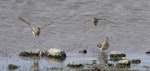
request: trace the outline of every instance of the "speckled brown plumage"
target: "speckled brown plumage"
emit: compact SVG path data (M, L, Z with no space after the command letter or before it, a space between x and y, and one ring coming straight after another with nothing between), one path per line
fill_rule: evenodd
M107 37L105 37L103 41L101 43L97 44L97 47L101 50L105 50L109 48L109 43L108 42L109 38Z

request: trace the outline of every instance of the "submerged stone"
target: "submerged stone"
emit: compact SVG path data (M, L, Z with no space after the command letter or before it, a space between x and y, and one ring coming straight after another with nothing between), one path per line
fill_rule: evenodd
M46 56L49 57L61 58L65 58L66 56L66 55L64 51L64 50L59 49L55 48L51 48L45 52Z
M8 67L9 70L14 70L18 68L18 66L11 64L9 64Z
M87 53L87 50L83 49L85 50L80 50L79 53Z
M69 67L80 67L84 66L80 63L72 61L73 62L70 62L66 65Z
M150 54L150 51L148 51L144 53L149 54Z
M114 64L108 63L108 67L114 67Z
M140 64L141 62L141 60L139 59L134 59L129 62L132 64Z

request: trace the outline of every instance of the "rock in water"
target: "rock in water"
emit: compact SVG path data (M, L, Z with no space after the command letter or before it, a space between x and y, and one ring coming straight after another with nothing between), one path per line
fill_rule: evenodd
M24 51L20 52L19 55L19 56L23 56L27 57L32 56L41 56L42 52L40 49L34 49L36 50Z
M119 60L118 63L125 64L129 64L130 61L127 59L123 59L125 60Z
M87 53L87 50L85 48L84 50L80 50L79 53Z
M80 67L84 66L80 63L72 61L73 62L70 62L66 65L69 67Z
M124 68L128 67L129 69L130 65L131 65L129 60L127 59L122 59L124 60L119 60L116 66L116 67L123 68Z
M123 53L119 51L111 51L110 56L110 60L115 61L117 61L122 59L127 56L126 55L126 54Z
M30 55L31 54L27 51L23 51L19 53L19 56L29 57Z
M18 68L19 67L13 64L9 64L8 67L9 70L14 70Z
M134 64L140 64L141 62L141 60L139 59L134 59L129 61L131 62L129 63Z
M150 54L150 51L148 51L144 53L149 54Z
M39 49L34 49L36 50L32 50L31 53L31 54L36 55L41 55L42 53L43 52Z
M51 48L45 52L46 56L51 57L61 58L65 58L66 56L65 52L63 50L55 48Z

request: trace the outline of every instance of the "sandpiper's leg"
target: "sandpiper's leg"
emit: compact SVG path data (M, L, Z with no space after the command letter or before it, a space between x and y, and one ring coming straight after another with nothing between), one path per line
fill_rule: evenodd
M104 53L104 50L100 49L100 53Z
M39 39L39 36L37 37L38 39L38 44L42 44L41 43Z
M36 43L35 40L36 42L36 37L34 37L34 50L36 46L35 43Z
M39 36L37 36L37 46L38 48L40 43L41 45L40 39L39 41Z

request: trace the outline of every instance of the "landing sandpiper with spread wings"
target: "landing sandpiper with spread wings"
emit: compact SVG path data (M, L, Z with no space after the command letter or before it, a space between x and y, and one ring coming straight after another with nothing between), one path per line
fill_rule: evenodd
M19 18L19 19L27 24L31 27L33 36L34 36L34 48L35 46L35 39L38 38L39 34L40 36L41 29L42 29L46 26L50 25L51 24L44 25L41 27L35 27L30 23L28 22L24 19L20 17Z
M105 20L112 23L115 23L111 21L103 18L94 18L96 17L93 18L88 20L83 23L84 24L88 22L92 22L96 27L98 22L100 20Z
M109 38L107 37L105 37L103 41L101 43L97 44L97 47L101 50L105 50L109 48L109 42L108 44Z

